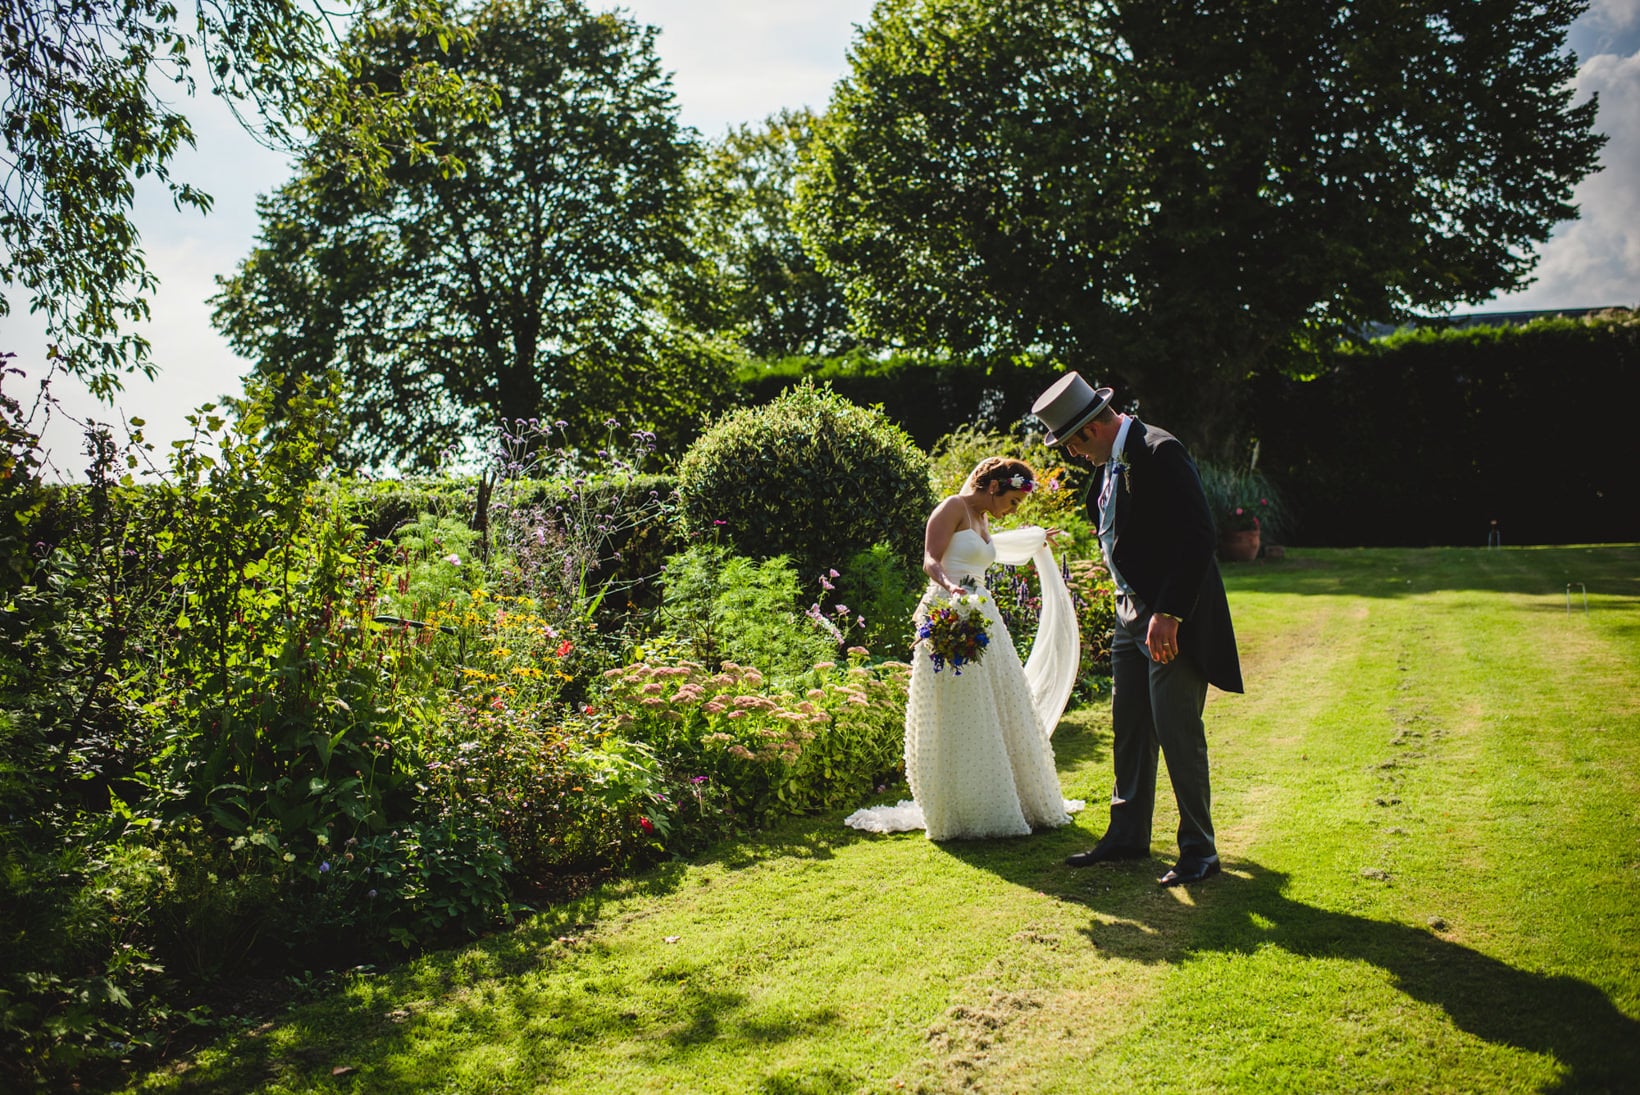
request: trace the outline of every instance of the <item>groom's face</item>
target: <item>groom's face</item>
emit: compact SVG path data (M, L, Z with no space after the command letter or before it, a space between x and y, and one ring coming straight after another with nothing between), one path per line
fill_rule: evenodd
M1095 464L1103 464L1109 459L1115 440L1115 429L1104 430L1099 420L1093 420L1065 440L1065 448L1071 455L1088 460Z

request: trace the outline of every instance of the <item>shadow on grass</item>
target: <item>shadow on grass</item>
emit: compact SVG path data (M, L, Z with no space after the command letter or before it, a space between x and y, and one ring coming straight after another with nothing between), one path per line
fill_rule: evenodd
M1224 565L1223 572L1232 597L1238 591L1393 598L1443 591L1465 590L1564 597L1567 583L1582 583L1591 598L1610 597L1640 598L1640 545L1596 545L1590 546L1489 549L1481 548L1384 548L1295 550L1285 560ZM1573 586L1580 610L1582 592Z
M607 882L583 896L547 910L515 927L452 950L429 953L402 968L361 980L227 1043L198 1067L182 1065L176 1090L236 1094L269 1088L304 1090L348 1089L353 1075L369 1075L368 1091L413 1093L452 1084L465 1054L487 1062L490 1049L504 1047L499 1057L512 1059L520 1074L495 1077L495 1090L530 1089L551 1081L577 1053L602 1040L646 1033L633 1041L635 1061L657 1063L691 1047L727 1041L744 1045L746 1054L838 1023L839 1014L829 1008L770 1019L737 989L721 987L715 972L680 953L649 973L639 985L603 968L609 954L598 929L618 917L629 900L675 893L692 863L661 864L639 876ZM694 861L736 871L775 859L829 860L839 848L864 837L830 815L787 820L753 836L724 842ZM808 1090L796 1079L782 1087L776 1076L772 1090Z
M1042 837L1024 858L978 842L941 845L951 855L1022 885L1120 917L1116 922L1093 920L1083 934L1105 954L1135 962L1181 964L1205 952L1248 954L1273 945L1301 957L1367 962L1387 972L1406 996L1442 1008L1457 1027L1488 1042L1551 1056L1567 1070L1559 1091L1634 1091L1640 1075L1640 1022L1623 1013L1599 987L1574 977L1528 972L1421 928L1323 909L1286 897L1288 875L1245 862L1227 863L1227 873L1191 889L1192 905L1181 904L1151 881L1167 866L1161 859L1074 870L1049 859L1085 845L1085 833L1063 831Z

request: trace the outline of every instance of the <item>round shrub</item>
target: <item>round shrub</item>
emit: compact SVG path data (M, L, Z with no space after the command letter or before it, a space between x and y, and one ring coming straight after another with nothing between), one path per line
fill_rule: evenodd
M839 566L878 543L885 543L913 571L920 563L924 526L935 501L929 482L929 460L908 435L877 410L858 407L830 389L804 382L761 406L730 411L709 428L685 454L678 469L679 508L688 534L731 542L737 553L761 559L787 554L806 582L815 571Z

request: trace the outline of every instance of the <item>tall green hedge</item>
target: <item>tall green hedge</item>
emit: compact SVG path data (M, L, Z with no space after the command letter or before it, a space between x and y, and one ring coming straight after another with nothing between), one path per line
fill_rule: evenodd
M1640 454L1632 424L1632 392L1640 387L1640 320L1630 311L1581 319L1547 318L1517 325L1407 331L1329 356L1309 379L1264 375L1249 381L1245 433L1259 442L1259 468L1283 490L1294 518L1291 543L1318 545L1485 544L1494 521L1504 544L1640 541L1640 497L1634 481ZM739 376L744 400L762 403L807 374L859 404L876 404L925 448L964 422L1006 426L1026 414L1035 396L1058 375L1059 366L1033 360L977 365L900 356L880 360L860 355L827 361L799 359L748 367ZM1144 400L1146 392L1118 388L1121 398Z
M1589 320L1545 319L1523 325L1405 332L1376 342L1363 351L1341 353L1313 380L1265 378L1255 383L1254 416L1263 470L1284 487L1298 516L1295 541L1315 545L1481 545L1495 526L1504 544L1640 541L1640 444L1635 439L1632 392L1640 388L1640 317L1621 314Z
M645 474L628 477L612 476L581 484L561 479L529 479L500 484L489 497L491 521L501 521L503 507L537 507L548 514L578 491L585 497L581 508L590 513L625 514L658 511L659 519L634 522L612 519L609 523L619 529L606 545L610 557L603 560L599 578L628 591L622 599L603 606L608 613L618 613L628 600L650 608L659 603L660 592L654 582L668 556L684 548L685 540L671 514L675 506L676 476L669 474ZM412 478L353 485L348 494L349 518L365 527L367 539L389 540L398 528L426 514L455 516L472 524L480 488L477 479Z

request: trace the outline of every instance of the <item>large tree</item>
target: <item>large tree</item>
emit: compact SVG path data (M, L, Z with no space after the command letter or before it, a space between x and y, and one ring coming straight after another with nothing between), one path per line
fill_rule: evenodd
M836 353L849 349L857 340L848 332L848 313L840 288L818 269L803 247L791 217L800 152L811 136L816 117L811 110L782 110L760 124L735 126L709 148L699 163L697 184L700 194L695 240L705 273L694 314L699 325L729 333L748 353L765 358Z
M824 268L843 281L855 321L865 332L908 345L986 356L1037 349L1098 377L1118 380L1158 418L1208 432L1219 446L1233 436L1237 382L1253 370L1288 363L1303 345L1524 285L1552 224L1575 215L1570 190L1593 169L1603 139L1592 133L1595 102L1573 105L1565 33L1581 3L1508 0L882 0L854 47L851 76L838 87L799 184L798 224Z
M593 14L577 0L491 0L458 13L471 39L451 48L448 65L458 75L493 88L499 99L490 121L447 128L431 118L421 134L427 147L459 158L465 170L448 171L437 160L407 154L391 162L380 188L365 188L330 168L327 141L315 140L298 176L263 203L261 243L216 298L216 324L261 373L286 379L336 368L346 380L350 436L345 458L424 469L499 421L558 417L603 434L596 421L611 413L683 422L709 403L724 374L722 358L708 345L677 334L663 317L670 277L687 264L688 164L694 151L653 48L654 31L614 14ZM348 45L361 86L392 80L427 55L431 44L415 25L379 22L357 27Z
M0 249L0 317L17 302L44 314L54 365L82 378L97 396L111 399L128 371L156 372L145 341L131 327L148 316L148 298L155 287L130 216L136 180L151 175L168 187L176 206L209 210L210 196L169 172L176 151L194 143L194 133L176 93L194 94L196 68L203 63L210 87L236 108L249 130L281 147L299 130L324 128L338 155L358 177L373 177L390 149L406 147L408 119L432 111L481 114L487 101L448 76L432 56L404 82L342 92L347 80L334 55L331 23L365 11L391 10L450 40L453 30L415 0L321 8L314 0L198 0L191 5L165 0L9 0L0 6L0 58L6 78L0 107Z

